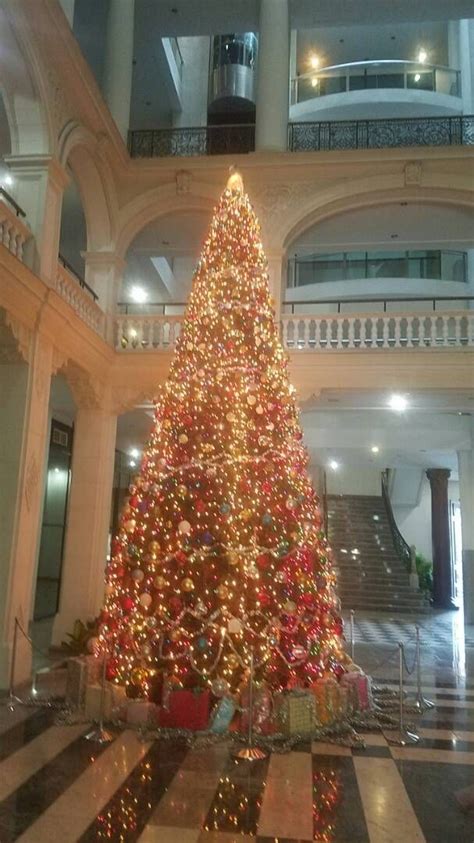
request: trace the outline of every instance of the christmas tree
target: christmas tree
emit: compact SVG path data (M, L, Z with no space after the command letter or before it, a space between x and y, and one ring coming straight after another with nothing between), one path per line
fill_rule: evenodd
M162 398L157 404L154 427L120 523L106 575L106 602L101 616L100 637L108 653L107 678L126 687L128 695L149 698L159 675L167 675L177 688L210 685L217 694L235 690L246 674L253 650L256 679L265 681L272 690L312 684L317 678L343 673L342 628L328 546L322 530L318 501L310 482L293 387L289 384L286 355L281 345L270 297L266 261L261 242L259 226L238 174L232 175L217 207L198 263L186 315Z

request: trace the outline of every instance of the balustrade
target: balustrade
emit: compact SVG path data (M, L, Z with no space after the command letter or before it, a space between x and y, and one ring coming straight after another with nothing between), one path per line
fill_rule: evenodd
M304 350L308 351L373 349L440 348L466 347L474 345L474 311L451 311L444 313L434 311L428 313L404 314L333 314L325 316L301 315L284 315L281 322L281 338L284 346L291 351ZM184 316L157 315L139 316L121 315L116 318L115 344L118 351L144 351L167 350L173 347L180 332Z
M23 261L23 250L24 244L31 236L31 232L15 210L9 205L13 204L17 208L16 203L9 203L8 196L2 189L2 194L6 199L0 198L0 244L7 248L18 260Z
M89 292L81 286L77 278L60 262L58 262L55 287L57 292L87 325L102 336L104 332L105 317L103 312Z

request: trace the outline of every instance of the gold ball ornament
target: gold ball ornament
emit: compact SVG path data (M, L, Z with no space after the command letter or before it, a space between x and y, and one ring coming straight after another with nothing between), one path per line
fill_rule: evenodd
M227 556L227 560L229 564L229 565L233 566L237 565L239 561L239 557L237 553L234 551L230 551Z
M247 396L247 404L248 402L249 406L253 406L255 405L257 400L255 396L256 395L251 394Z
M227 665L231 670L235 670L239 665L239 660L237 656L233 653L230 653L228 657L227 658Z
M180 637L180 630L176 628L175 628L170 631L169 635L170 639L174 642L178 641Z
M187 435L183 433L184 434L180 434L178 438L178 442L181 444L186 444L188 441L188 437Z
M288 600L284 605L284 609L286 613L291 614L293 614L296 610L296 604L294 601Z
M228 597L229 593L227 586L223 584L220 584L216 590L217 595L220 599L224 600Z
M164 589L166 585L166 581L164 577L160 575L156 577L155 578L153 582L154 586L159 590L163 590Z
M114 587L112 583L107 583L105 586L105 594L107 597L112 595L114 592Z
M186 497L188 490L186 486L185 485L181 485L177 487L177 492L182 498Z
M128 519L124 524L123 526L127 533L131 533L135 530L136 526L136 522L135 519Z
M188 577L182 580L181 584L181 588L183 591L188 593L194 590L194 583L192 579Z

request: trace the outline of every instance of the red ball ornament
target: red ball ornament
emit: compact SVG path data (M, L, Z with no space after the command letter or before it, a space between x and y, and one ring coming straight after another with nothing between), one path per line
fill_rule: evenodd
M118 661L115 659L111 659L107 662L106 669L106 677L109 681L114 679L117 675Z
M271 603L271 598L266 592L262 591L258 593L258 600L261 608L265 608L269 606Z
M130 596L126 595L122 597L121 602L122 607L124 611L124 612L128 613L129 612L133 609L134 605L134 601Z
M262 570L265 570L269 568L271 563L271 559L269 555L267 554L261 554L257 557L256 562L257 566Z
M271 494L272 490L272 488L271 484L267 481L265 481L262 485L262 491L266 494Z

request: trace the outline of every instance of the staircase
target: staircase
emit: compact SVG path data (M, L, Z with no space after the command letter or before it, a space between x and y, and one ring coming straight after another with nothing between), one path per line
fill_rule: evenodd
M429 606L420 593L411 589L409 585L409 575L394 546L390 524L382 497L347 495L336 496L329 495L327 499L329 541L333 551L334 565L338 578L338 591L343 610L371 610L402 613L424 613Z

